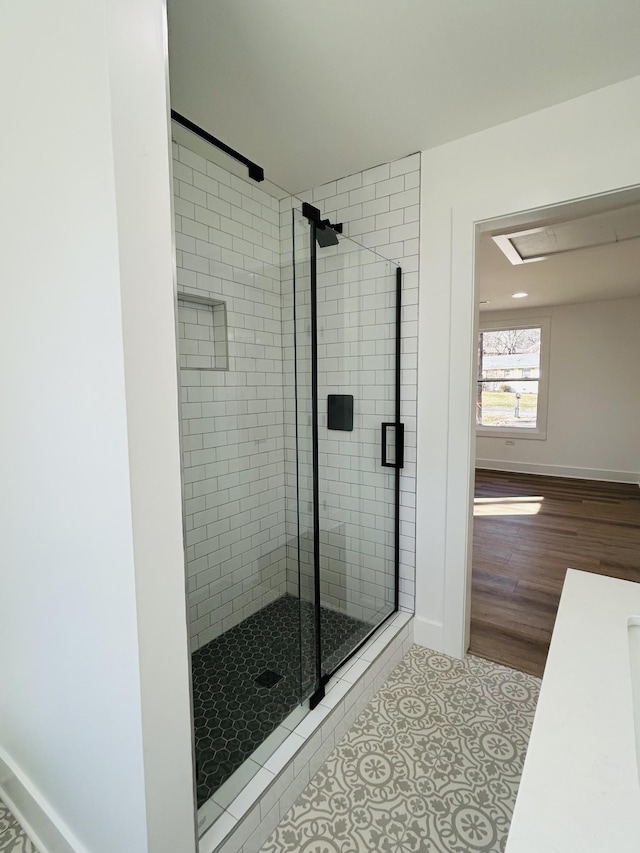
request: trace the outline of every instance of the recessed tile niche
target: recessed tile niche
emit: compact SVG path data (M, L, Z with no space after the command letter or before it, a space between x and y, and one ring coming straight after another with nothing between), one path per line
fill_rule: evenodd
M228 370L228 360L226 306L224 302L210 298L180 294L178 298L178 314L179 364L181 368L208 370Z

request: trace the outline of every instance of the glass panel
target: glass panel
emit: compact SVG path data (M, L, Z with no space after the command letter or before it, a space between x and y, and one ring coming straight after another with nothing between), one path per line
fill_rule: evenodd
M477 425L507 428L536 428L537 424L539 379L540 375L541 327L483 331L479 332L478 355L478 390L476 419Z
M293 267L287 281L283 281L283 321L285 416L286 533L287 537L287 586L290 593L300 599L300 691L302 697L308 698L319 686L317 651L318 647L314 573L313 503L312 382L311 296L310 281L310 228L307 220L297 208L287 212L292 218L292 240Z
M343 237L337 245L311 245L311 230L298 199L271 184L251 181L236 162L182 128L174 125L175 228L178 304L177 316L187 574L192 660L195 745L200 834L208 828L307 711L301 703L320 687L320 676L330 673L395 608L395 469L381 465L382 424L388 424L387 460L394 461L395 381L395 266ZM316 291L318 347L312 347L312 249L317 262ZM318 409L314 411L312 376L317 367ZM314 419L319 427L319 443L313 439Z
M287 729L280 724L299 706L315 685L315 666L307 650L315 647L314 622L301 617L298 571L290 578L285 486L295 483L295 416L290 403L295 400L292 347L293 298L291 197L271 185L255 183L221 152L174 124L175 227L178 303L177 315L187 576L192 662L195 746L200 833L204 831L283 739ZM297 242L297 264L305 266L308 313L309 228L305 222L306 241ZM301 374L301 397L309 413L308 377ZM301 474L305 464L304 447L300 457ZM300 347L306 331L300 325Z
M320 580L322 615L321 643L323 675L331 672L395 607L395 469L382 466L381 450L382 424L395 422L396 266L341 236L338 245L317 248L318 380L320 535ZM388 430L388 442L393 442L395 430ZM389 448L388 458L393 459L393 448ZM330 394L333 412L329 418Z
M522 382L510 384L503 383L496 391L492 389L493 383L484 383L481 392L479 413L480 419L478 423L483 426L492 426L506 428L535 428L537 424L538 381L531 381L526 384Z

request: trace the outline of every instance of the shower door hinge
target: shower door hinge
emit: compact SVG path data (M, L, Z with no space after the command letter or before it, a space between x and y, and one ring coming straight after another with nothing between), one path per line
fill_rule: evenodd
M325 686L327 681L326 677L323 676L320 681L320 685L314 694L310 697L309 702L309 707L311 711L324 699L325 695Z
M329 219L323 220L321 212L319 209L307 202L303 202L302 209L302 213L309 221L315 223L319 228L323 229L327 227L331 228L339 234L343 234L343 223L338 223L332 224Z
M321 220L321 213L319 209L307 202L303 202L302 209L302 213L310 222L314 222L317 224L319 224Z

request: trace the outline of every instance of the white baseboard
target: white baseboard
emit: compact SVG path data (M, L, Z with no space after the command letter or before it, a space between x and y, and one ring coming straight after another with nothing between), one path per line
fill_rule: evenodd
M418 616L414 616L413 624L414 636L414 642L423 647L440 652L444 652L444 633L442 623L432 621Z
M20 771L2 747L0 747L0 797L10 809L27 835L40 853L89 853L84 845L82 845L51 806Z
M574 467L513 461L502 461L486 459L476 459L476 468L517 473L526 473L544 476L550 476L583 479L640 485L640 473Z

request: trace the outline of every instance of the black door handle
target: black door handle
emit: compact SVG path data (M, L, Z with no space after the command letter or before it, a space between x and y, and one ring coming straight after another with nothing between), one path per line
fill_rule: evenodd
M393 422L383 422L381 425L381 465L384 467L403 468L404 464L404 424ZM387 457L387 430L392 427L395 431L395 461L389 461Z

